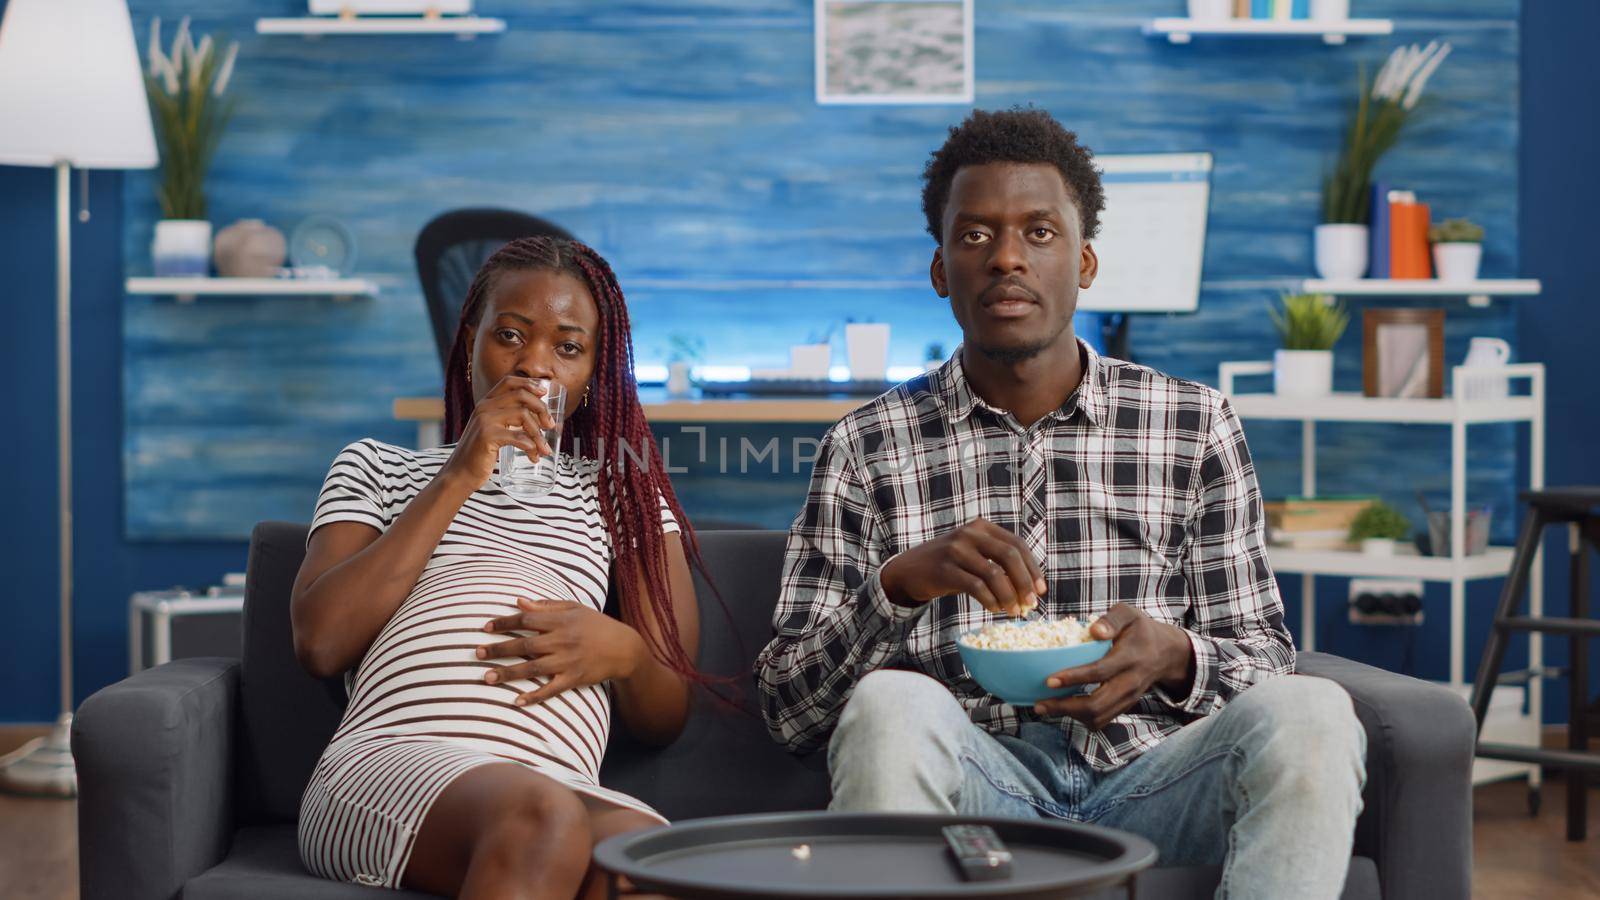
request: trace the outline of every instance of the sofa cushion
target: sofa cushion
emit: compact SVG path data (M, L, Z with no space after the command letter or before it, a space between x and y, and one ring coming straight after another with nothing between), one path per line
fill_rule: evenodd
M271 900L278 897L287 900L371 900L375 897L422 900L435 896L407 890L375 894L372 887L323 879L308 874L300 862L294 824L243 827L236 832L229 852L222 862L186 883L181 894L183 900Z
M825 808L829 795L829 782L822 753L802 760L792 756L770 738L760 715L751 669L755 656L769 640L785 543L783 531L713 531L697 533L703 559L716 578L716 593L695 573L700 615L699 668L710 675L727 676L741 706L737 710L702 691L696 691L693 712L682 736L666 749L640 747L627 740L624 729L616 722L600 776L603 784L641 798L673 820L731 814Z
M376 896L368 887L318 879L306 873L299 860L294 826L288 825L240 828L226 858L215 867L185 884L182 894L183 900L271 900L275 898L298 900L359 900ZM1207 900L1213 896L1220 877L1220 866L1188 866L1147 870L1138 877L1138 896L1174 900ZM1341 900L1376 900L1380 897L1375 864L1367 857L1352 858ZM1093 895L1094 900L1122 900L1127 892L1117 889ZM386 898L423 898L433 896L405 890L382 895Z
M264 521L253 531L247 571L240 678L240 715L237 742L238 814L243 824L295 822L303 789L340 719L345 698L339 679L317 680L301 667L294 653L289 608L291 589L305 554L307 525Z

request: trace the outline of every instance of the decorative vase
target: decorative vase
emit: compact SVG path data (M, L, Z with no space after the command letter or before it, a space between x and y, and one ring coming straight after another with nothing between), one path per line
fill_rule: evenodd
M1396 540L1388 538L1367 538L1360 541L1361 552L1367 555L1374 556L1391 557L1395 555Z
M215 236L213 257L216 269L221 276L245 278L274 278L286 259L287 244L283 233L258 219L243 219L225 228Z
M884 380L887 375L887 362L890 328L887 323L870 323L858 324L846 324L846 349L850 378L857 381Z
M1432 249L1437 279L1442 282L1464 282L1473 281L1478 278L1482 254L1482 244L1474 242L1445 242L1434 244Z
M1330 21L1341 22L1348 20L1350 13L1350 0L1310 0L1309 8L1310 18L1313 20L1326 22Z
M684 361L674 361L669 363L666 387L669 396L678 397L688 396L691 391L691 383L690 376L691 368L689 363Z
M1315 268L1322 278L1332 280L1360 279L1366 273L1369 253L1369 234L1367 225L1336 223L1317 225L1314 232L1314 251Z
M151 249L153 274L158 277L204 277L208 275L211 252L211 224L203 220L162 220L157 222Z
M1232 17L1233 9L1233 0L1187 0L1188 17L1193 20L1210 21L1228 19Z
M1277 350L1274 356L1274 387L1276 395L1298 397L1320 397L1332 394L1333 352L1326 350Z

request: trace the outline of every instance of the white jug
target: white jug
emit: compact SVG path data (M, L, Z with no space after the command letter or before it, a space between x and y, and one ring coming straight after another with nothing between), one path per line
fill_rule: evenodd
M1509 361L1512 347L1504 340L1492 337L1475 337L1470 339L1469 351L1463 363L1465 367L1476 369L1504 367ZM1484 373L1463 376L1461 389L1464 400L1486 400L1504 398L1509 394L1507 377L1500 375Z

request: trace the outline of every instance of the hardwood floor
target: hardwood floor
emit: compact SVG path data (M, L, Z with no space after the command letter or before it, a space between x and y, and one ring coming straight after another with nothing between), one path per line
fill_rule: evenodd
M1537 819L1527 815L1525 783L1518 781L1482 786L1475 791L1474 832L1474 897L1490 900L1577 900L1600 897L1600 788L1589 791L1590 837L1586 842L1566 842L1564 783L1557 777L1545 781L1543 806ZM76 805L72 801L0 795L0 894L12 900L70 900L77 897ZM38 729L0 726L0 755L38 734Z

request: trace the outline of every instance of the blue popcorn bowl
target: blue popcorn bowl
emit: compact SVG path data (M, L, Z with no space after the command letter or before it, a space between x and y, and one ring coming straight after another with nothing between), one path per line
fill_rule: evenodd
M984 689L1011 705L1030 706L1042 700L1064 697L1085 692L1087 685L1077 685L1054 689L1047 688L1045 682L1048 677L1064 669L1089 663L1104 657L1112 645L1112 640L1099 640L1071 646L1020 650L981 649L967 645L964 634L956 641L960 657L971 675Z

